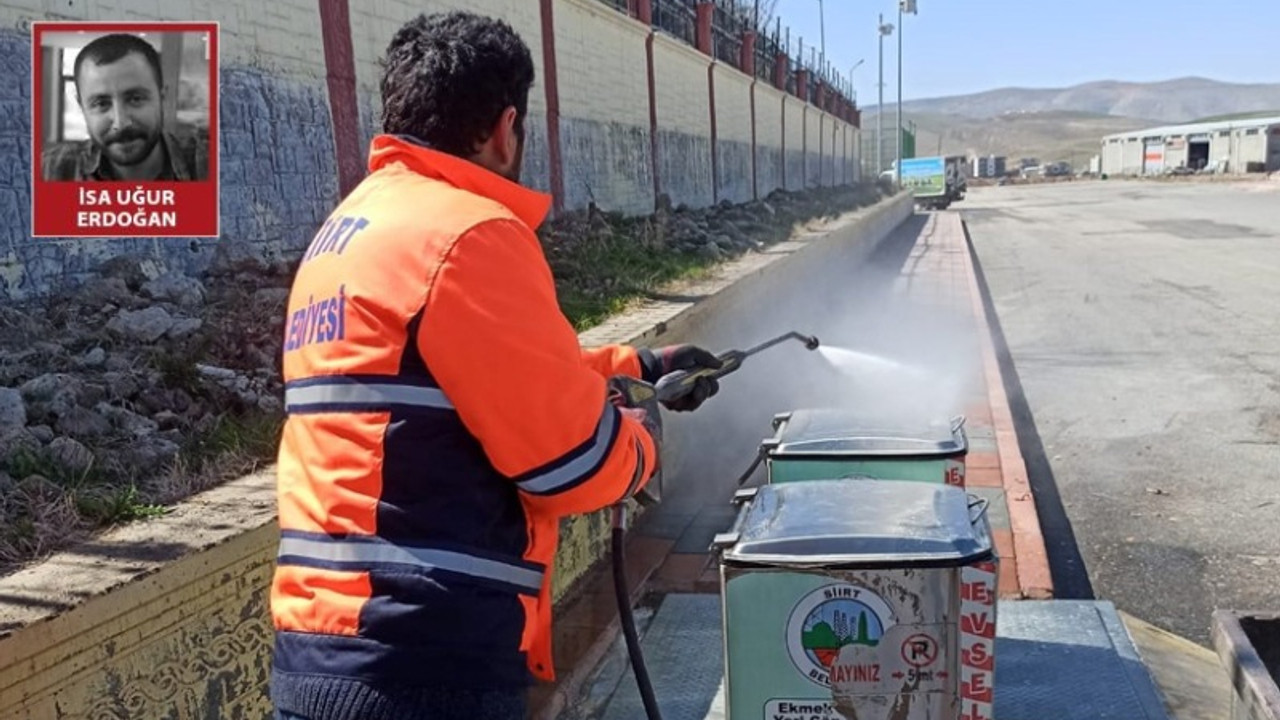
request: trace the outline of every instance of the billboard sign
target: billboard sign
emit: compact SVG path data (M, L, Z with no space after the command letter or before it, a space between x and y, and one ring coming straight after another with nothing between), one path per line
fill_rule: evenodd
M917 197L930 197L944 195L946 191L946 173L945 158L937 157L904 159L902 163L901 174L901 181L904 188L912 190Z

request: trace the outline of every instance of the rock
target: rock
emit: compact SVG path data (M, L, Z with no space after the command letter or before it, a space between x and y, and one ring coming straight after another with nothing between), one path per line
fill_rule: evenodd
M104 401L107 397L108 391L105 385L97 383L85 383L78 398L79 404L90 407L100 402Z
M47 425L36 425L28 428L29 432L43 444L48 444L54 439L55 434L52 428Z
M281 400L275 396L263 394L259 397L257 405L260 411L272 414L280 414L283 410L283 404Z
M698 254L703 257L714 260L718 260L723 258L724 254L716 242L708 242L697 249Z
M95 460L94 453L86 446L73 438L65 437L57 437L49 445L47 449L50 459L62 467L73 472L82 473L88 470L93 464Z
M23 453L38 453L43 447L42 443L26 428L17 428L0 435L0 465Z
M0 388L0 434L16 429L25 427L27 422L26 404L20 391L12 388Z
M128 453L134 464L149 471L155 471L160 469L158 466L168 463L175 459L182 449L178 444L162 436L153 434L145 437L132 445Z
M58 417L55 428L59 433L75 437L90 438L101 436L110 432L111 424L109 420L101 415L81 406L77 405Z
M138 382L134 376L128 373L116 371L110 371L103 374L102 378L106 386L108 400L132 400L138 393L140 388Z
M73 375L62 373L48 373L28 381L18 388L28 405L29 420L33 417L39 422L51 416L60 418L79 405L85 390L85 384Z
M164 308L153 306L136 311L122 310L107 323L107 329L127 339L147 343L153 343L168 332L176 321Z
M42 499L48 501L58 497L65 492L62 488L41 474L31 474L17 482L14 489L15 493L21 493L31 500Z
M721 250L730 250L735 247L735 243L733 239L730 235L721 233L715 236L711 242Z
M768 215L772 217L777 215L777 210L769 202L765 201L761 201L760 204L761 209Z
M55 358L64 357L67 353L66 348L60 344L55 342L41 341L36 341L30 346L35 350L49 357Z
M167 336L173 339L181 339L194 333L202 327L203 321L198 318L181 318L176 321L168 331Z
M237 378L237 374L234 370L213 366L201 364L197 364L196 369L204 377L220 382L234 382Z
M141 257L135 254L127 254L114 257L102 264L98 271L101 276L107 279L118 279L124 283L129 290L136 292L148 281L160 275L159 269L155 262Z
M152 418L162 432L179 428L182 424L182 419L180 415L170 410L163 410L156 413Z
M130 410L103 402L96 405L94 409L98 414L105 418L114 426L121 431L135 438L141 438L155 433L158 429L157 423Z
M210 412L205 412L194 424L194 431L203 434L211 432L218 426L218 417Z
M290 288L281 288L269 287L256 290L253 295L253 302L258 308L275 309L277 308L282 309L286 303L290 294Z
M82 357L80 363L83 367L90 368L98 368L105 364L107 357L106 351L101 347L94 347Z
M181 413L187 412L189 408L194 407L194 400L185 390L179 389L170 390L168 401L170 406L174 412Z
M211 274L223 276L242 276L246 274L260 275L270 271L270 263L262 257L260 253L246 243L238 242L218 242L210 268Z
M30 348L24 348L23 350L15 351L0 351L0 363L16 365L21 364L32 358L37 354L36 351Z
M77 290L74 298L76 302L88 307L114 310L121 305L133 305L135 300L125 280L120 277L97 277L86 282Z
M172 302L184 307L193 307L204 302L206 294L203 284L197 279L180 274L170 273L156 278L142 285L141 290L144 295L154 300Z
M124 372L132 370L133 364L129 358L120 353L109 354L106 360L104 367L107 371Z
M256 407L260 398L257 393L251 390L239 390L237 393L238 398L245 407Z
M18 389L25 400L32 403L49 401L59 389L75 384L79 384L79 380L73 376L60 373L46 373L25 382Z
M136 403L137 407L144 412L153 415L166 411L182 412L173 405L173 393L159 387L152 386L142 390L137 394Z
M0 498L8 497L12 491L16 488L16 481L4 471L0 471Z

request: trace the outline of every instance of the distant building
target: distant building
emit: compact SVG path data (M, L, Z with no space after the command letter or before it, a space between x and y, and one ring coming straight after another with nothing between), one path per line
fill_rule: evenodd
M1272 117L1166 126L1106 136L1102 139L1101 172L1110 175L1153 175L1179 171L1203 171L1234 174L1280 171L1280 116Z
M1007 166L1007 158L1003 156L975 156L972 161L972 176L980 178L993 178L1002 177L1006 174Z

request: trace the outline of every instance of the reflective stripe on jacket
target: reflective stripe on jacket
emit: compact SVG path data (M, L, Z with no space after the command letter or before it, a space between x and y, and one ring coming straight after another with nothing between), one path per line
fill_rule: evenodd
M491 687L554 679L551 645L551 573L561 517L606 508L642 488L656 467L654 443L639 423L621 414L607 399L606 376L643 374L639 353L621 345L584 351L558 305L553 278L535 233L549 207L549 199L463 160L384 134L373 139L369 175L339 206L315 237L297 270L284 329L285 424L278 461L279 516L282 534L270 600L276 639L275 671L284 676Z

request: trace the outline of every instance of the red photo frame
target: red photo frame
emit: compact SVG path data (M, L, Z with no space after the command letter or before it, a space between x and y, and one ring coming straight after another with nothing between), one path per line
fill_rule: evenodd
M215 22L69 22L41 21L32 23L32 155L32 237L216 237L220 235L219 119L219 24ZM46 144L46 64L43 51L47 33L113 33L117 32L134 34L157 33L204 34L208 70L207 137L202 145L194 143L195 148L207 148L205 175L191 179L134 181L65 178L45 179L44 172ZM167 92L179 93L179 78L165 78ZM164 116L164 130L175 128L176 117ZM68 141L61 149L66 156L77 151ZM61 73L56 88L65 98ZM92 140L85 140L83 148L91 148ZM194 156L203 157L203 150L196 150ZM176 107L176 98L168 107Z

